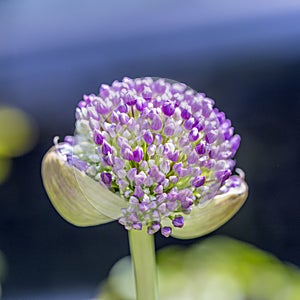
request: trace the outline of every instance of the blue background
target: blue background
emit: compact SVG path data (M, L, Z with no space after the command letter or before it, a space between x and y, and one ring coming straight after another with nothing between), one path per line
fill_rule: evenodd
M120 1L38 0L10 1L1 0L0 5L0 103L19 107L32 116L39 127L39 144L28 154L14 160L14 168L8 181L0 187L0 249L5 253L9 268L4 287L4 299L43 299L82 299L95 295L98 283L105 278L114 262L129 253L126 232L118 223L89 228L77 228L63 221L53 209L43 188L40 173L40 166L43 155L52 144L53 136L73 134L75 106L84 93L96 93L101 83L110 83L125 76L136 77L150 76L165 77L180 81L216 100L216 106L225 111L242 137L242 144L237 156L238 166L245 171L250 190L249 198L239 213L229 222L213 234L223 234L249 242L276 255L281 259L300 266L299 144L300 72L300 1L254 1L248 2L235 0L223 1L212 0L192 1L167 0L163 1ZM189 244L195 241L183 241L157 236L157 248L172 244ZM75 295L70 292L76 286Z

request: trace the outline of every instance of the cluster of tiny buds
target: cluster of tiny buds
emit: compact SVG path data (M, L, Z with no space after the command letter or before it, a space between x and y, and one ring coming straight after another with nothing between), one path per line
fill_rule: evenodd
M142 78L135 79L125 78L121 82L116 81L110 86L105 84L101 85L99 95L85 95L76 110L76 132L74 136L67 136L59 148L61 153L65 155L67 162L97 181L104 187L117 194L128 201L128 207L122 210L122 216L118 221L129 230L134 229L139 230L146 225L149 235L159 231L165 236L172 234L172 226L180 228L184 226L184 216L190 213L194 206L203 205L218 194L224 193L241 183L240 177L232 174L235 163L233 158L239 146L241 136L235 135L229 119L214 106L214 101L201 93L197 93L184 84L163 79ZM168 220L169 226L162 226L162 220Z

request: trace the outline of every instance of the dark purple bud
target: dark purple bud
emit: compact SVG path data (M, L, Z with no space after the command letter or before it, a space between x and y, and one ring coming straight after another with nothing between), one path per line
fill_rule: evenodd
M120 124L123 125L127 124L129 120L129 116L125 113L120 113L119 118Z
M161 79L157 80L157 81L153 83L153 90L155 93L162 94L165 92L166 88L166 84L164 80L165 79Z
M91 94L93 95L83 95L83 99L86 103L87 105L92 103L92 100L95 95Z
M170 164L167 160L163 160L160 165L160 170L165 174L167 174L170 170Z
M230 139L232 136L234 132L234 128L232 127L229 128L225 130L224 129L223 135L225 140L230 140Z
M154 173L151 175L154 181L160 184L161 183L165 180L165 177L163 173L159 171L158 173Z
M133 157L134 161L139 162L143 159L144 155L143 149L139 146L137 146L133 152Z
M99 131L95 131L94 134L94 142L98 145L102 145L104 140L104 138L100 132Z
M162 127L162 122L160 118L157 114L154 114L152 121L152 126L150 127L154 130L160 130Z
M187 120L184 124L185 129L190 130L194 127L195 121L195 119L193 118L191 118Z
M147 232L149 234L153 234L157 232L158 230L159 232L160 227L161 227L159 222L155 221L154 221L150 227L148 227Z
M136 186L134 192L134 196L141 198L144 196L144 192L142 188L140 186Z
M150 87L145 86L143 91L142 93L142 97L147 101L151 101L152 97L152 92L150 88Z
M152 144L153 145L149 145L147 149L147 153L150 157L154 155L155 154L156 146Z
M191 109L193 113L194 113L198 112L201 108L201 102L194 99L194 100L191 104Z
M178 143L179 147L183 148L185 146L189 144L189 139L188 138L183 136L184 137L181 137Z
M211 131L207 133L206 134L205 139L208 144L211 144L216 141L217 137L217 132L215 131Z
M203 124L201 124L200 122L194 127L197 128L200 133L201 129L202 131L204 127Z
M128 87L133 88L135 84L134 80L128 77L124 77L122 80L122 82L128 85Z
M236 134L237 135L235 135L230 139L230 143L232 148L233 155L234 155L239 147L241 139L241 137L240 136Z
M178 181L178 177L176 176L170 176L169 179L171 183L177 183Z
M225 170L221 170L216 172L216 174L215 174L217 179L220 181L221 181L222 184L230 177L232 172L230 171L232 170L227 169Z
M196 176L191 182L192 185L197 188L201 186L205 183L205 176Z
M166 208L171 212L175 211L178 207L178 205L177 201L173 200L169 200L166 204Z
M178 215L173 219L172 223L175 227L182 228L184 224L184 218L182 216Z
M100 95L102 98L106 98L109 97L110 89L109 85L105 84L102 84L100 88Z
M137 93L141 93L144 89L145 85L145 83L142 79L138 78L136 79L135 80L135 89Z
M190 168L183 168L179 170L178 175L180 177L182 177L189 176L191 172Z
M74 137L72 136L65 136L64 138L64 142L71 145L74 145L75 141Z
M162 135L160 134L156 134L155 137L155 142L158 146L159 145L162 143L163 139Z
M118 123L119 121L119 115L114 111L113 111L110 117L110 122L113 123Z
M170 90L172 94L180 93L180 94L184 92L186 88L186 85L183 83L176 83L172 84L172 85Z
M136 109L141 112L143 111L146 106L146 105L145 101L144 101L140 99L138 99L136 103Z
M200 155L204 154L206 150L205 148L205 144L203 141L201 142L200 143L196 145L195 150L199 155Z
M217 115L218 120L221 125L224 121L225 121L226 117L224 112L218 112Z
M206 161L204 165L206 167L204 168L210 169L214 168L216 164L216 161L214 159L210 159Z
M182 108L181 112L181 116L184 120L188 120L191 116L191 114L187 111L189 110L187 110L183 108Z
M135 178L137 174L137 169L135 168L131 168L133 169L128 170L127 175L128 179L133 182L134 182Z
M175 172L179 174L181 171L183 167L182 163L181 162L179 163L174 164L173 168Z
M163 145L160 145L159 144L158 149L163 148L163 151L164 155L168 155L167 154L172 152L172 148L173 150L174 148L172 143L167 143Z
M136 186L140 186L141 185L145 182L146 176L146 175L142 170L140 173L136 175L134 181L135 179L135 182Z
M175 127L174 123L170 122L170 123L166 125L164 129L164 133L168 136L172 136L173 135L175 131Z
M195 164L198 160L199 158L196 152L195 151L191 151L188 155L188 163L191 164Z
M148 144L152 144L154 139L152 133L148 130L147 130L144 135L145 136L143 136L146 143Z
M142 228L142 223L138 222L137 222L133 224L132 227L133 229L137 230L141 230Z
M232 188L240 186L242 182L242 180L239 176L235 175L230 178L230 183L229 187Z
M189 189L185 188L187 189L183 189L178 192L177 198L181 201L183 201L188 197L192 195L192 193Z
M116 91L120 91L122 87L122 83L116 80L112 83L113 90L114 89Z
M223 182L230 178L231 174L232 174L231 170L227 169L223 177Z
M204 117L208 118L212 112L212 105L210 103L204 102L203 101L202 108L202 113Z
M199 138L198 129L194 127L190 132L188 137L189 139L189 141L193 142L197 140Z
M174 114L175 110L175 108L173 104L171 103L167 103L163 105L162 108L163 113L167 116L172 116Z
M86 107L87 103L85 101L81 101L78 103L78 107L81 108Z
M133 153L130 148L126 147L124 147L121 151L121 153L124 159L131 161L134 160L134 156Z
M67 160L68 163L81 171L85 171L88 167L88 164L84 161L81 160L74 156L69 156L68 155Z
M155 114L156 114L154 110L152 109L148 112L148 116L147 114L148 118L150 118L152 121Z
M122 113L127 113L128 111L128 106L125 104L123 104L118 107L118 111Z
M104 139L102 147L102 153L105 155L109 154L107 153L112 153L113 151L112 152L112 148Z
M113 166L114 162L113 164L113 157L109 152L107 156L106 154L103 158L104 161L107 165L112 166Z
M163 227L161 229L161 234L166 237L169 237L170 236L172 232L172 228L167 226Z
M136 104L137 100L134 95L133 93L129 92L127 93L123 96L124 101L127 105L132 106Z
M219 155L216 149L211 149L208 154L210 158L215 159L216 157L217 159Z
M129 216L128 220L133 223L136 222L138 222L138 217L136 212L132 212ZM130 198L132 198L131 196ZM138 200L137 201L138 203Z
M177 151L173 152L169 152L167 155L168 157L171 161L176 162L178 160L179 156L179 152Z
M149 204L147 203L143 202L139 204L139 210L142 212L148 211L150 208Z
M185 198L185 199L181 201L181 206L183 209L187 209L193 205L193 200L190 198L189 197Z
M96 110L99 114L104 115L109 113L110 111L110 109L108 105L106 105L108 104L104 102L104 99L103 101L100 97L100 99L96 104Z
M155 189L154 190L155 193L158 194L162 194L163 192L163 186L161 185L157 185Z
M107 172L102 172L101 175L102 182L107 186L110 187L112 180L112 174L111 174Z

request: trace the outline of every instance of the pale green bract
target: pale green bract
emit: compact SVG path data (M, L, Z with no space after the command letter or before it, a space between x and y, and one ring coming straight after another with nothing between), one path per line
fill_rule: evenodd
M127 204L122 198L106 189L102 187L95 181L77 169L71 166L64 161L59 152L53 147L44 157L42 165L42 176L45 188L53 205L63 218L74 225L81 226L92 226L107 223L118 219L121 215L121 209L126 208ZM191 214L186 217L184 228L174 228L172 235L177 238L185 239L198 237L207 234L221 226L235 214L243 204L247 197L248 191L247 185L244 181L241 186L232 189L227 193L217 196L202 207L195 207Z

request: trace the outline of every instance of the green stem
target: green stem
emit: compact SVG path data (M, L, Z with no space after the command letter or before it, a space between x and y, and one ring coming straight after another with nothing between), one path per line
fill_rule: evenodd
M156 269L155 249L154 242L154 235L149 235L144 227L143 230L130 230L128 231L131 254L134 269L136 290L136 300L157 300L158 298L157 276Z

